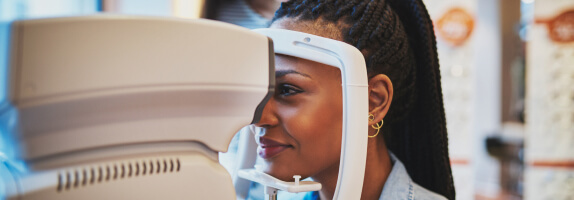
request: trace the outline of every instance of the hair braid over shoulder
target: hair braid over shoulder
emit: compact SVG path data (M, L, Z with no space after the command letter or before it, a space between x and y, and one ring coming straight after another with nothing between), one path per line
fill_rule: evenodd
M370 77L379 74L386 74L394 84L394 100L385 118L384 135L388 148L403 162L410 176L416 183L449 199L455 199L455 193L448 152L448 145L445 115L442 96L436 41L430 17L424 5L421 0L292 0L282 4L280 9L276 13L274 20L288 17L304 21L320 19L337 24L341 22L346 26L340 27L342 31L343 41L356 47L363 52L367 65L367 70Z

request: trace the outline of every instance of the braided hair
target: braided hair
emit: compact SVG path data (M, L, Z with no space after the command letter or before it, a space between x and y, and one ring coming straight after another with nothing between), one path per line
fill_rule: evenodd
M342 32L342 40L356 47L363 53L367 66L367 71L370 77L380 74L386 74L391 80L395 88L394 93L394 100L385 118L384 135L387 147L403 162L413 181L426 188L450 199L455 199L455 193L448 152L448 146L446 124L441 88L439 67L436 46L436 41L430 16L421 0L292 0L282 4L276 13L274 21L286 17L292 18L298 21L309 21L318 20L338 24Z

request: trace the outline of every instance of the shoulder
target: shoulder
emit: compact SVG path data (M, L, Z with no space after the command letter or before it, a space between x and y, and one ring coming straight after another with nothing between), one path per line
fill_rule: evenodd
M413 198L411 199L418 200L447 200L447 198L436 193L428 190L425 188L413 182L412 187L413 185Z
M448 200L442 196L419 185L412 180L402 162L391 152L389 152L392 162L394 162L393 167L385 184L381 195L380 200L389 199L396 199L419 200Z

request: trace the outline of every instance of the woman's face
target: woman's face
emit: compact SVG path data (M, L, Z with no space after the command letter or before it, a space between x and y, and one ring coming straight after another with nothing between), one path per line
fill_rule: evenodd
M304 177L314 176L331 171L338 172L341 146L342 112L341 74L338 68L303 59L280 55L276 55L276 84L275 93L265 106L261 120L256 125L263 128L262 132L255 137L258 143L258 155L264 159L265 163L262 167L265 172L285 181L293 181L293 175L300 175Z

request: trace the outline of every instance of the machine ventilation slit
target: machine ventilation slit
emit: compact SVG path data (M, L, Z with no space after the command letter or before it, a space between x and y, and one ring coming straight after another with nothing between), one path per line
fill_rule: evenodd
M63 187L63 177L61 173L59 173L58 176L58 180L57 191L60 192L62 191Z
M172 158L170 158L170 172L173 172L174 170L174 163Z
M153 161L150 160L149 162L150 168L149 174L151 174L149 175L153 174L154 170L154 165Z
M135 174L135 176L139 176L140 168L139 162L136 162L135 165L136 169Z
M88 174L86 169L84 167L82 170L82 184L81 182L82 186L83 186L87 185L88 179Z
M179 172L180 170L180 166L181 164L179 159L176 159L177 166L176 171Z
M93 167L91 168L90 169L91 176L90 179L90 184L94 184L96 179L96 176L95 171L96 171Z
M107 171L105 180L108 181L109 181L111 177L111 172L110 167L108 164L106 167L106 173Z
M98 182L102 182L103 178L103 169L100 165L98 168L99 173L98 176Z
M80 185L82 177L81 176L80 172L77 170L75 170L74 173L74 185L73 183L74 188L78 187Z
M133 167L131 162L129 162L128 165L128 171L129 169L128 173L128 177L131 177L133 172Z
M164 157L163 162L163 167L164 165L163 172L166 173L167 172L168 164L167 166L167 162Z
M120 172L119 172L117 164L114 164L113 167L113 180L116 180L118 177Z
M125 168L126 170L125 165L126 164L122 163L120 165L120 171L121 171L120 175L120 179L124 178L125 176L126 171Z
M142 161L142 165L143 167L142 171L142 175L146 175L147 169L146 170L147 166L147 165L145 161Z
M71 185L71 175L70 173L66 173L66 180L65 189L70 189Z
M74 180L73 187L75 188L79 186L80 178L79 173L76 169L74 172Z
M156 173L160 173L162 168L163 167L165 167L161 165L159 159L157 161L156 159L157 169Z

